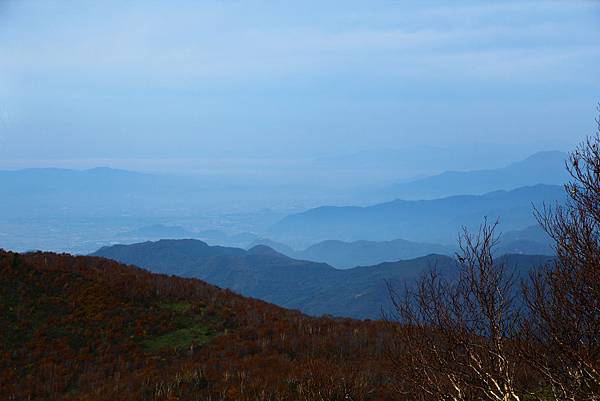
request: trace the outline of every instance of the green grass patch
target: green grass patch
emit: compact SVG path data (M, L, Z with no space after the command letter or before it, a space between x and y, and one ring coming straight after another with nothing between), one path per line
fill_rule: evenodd
M203 313L198 311L191 302L180 301L182 302L164 302L159 304L158 307L163 310L169 312L171 322L175 329L169 332L163 334L147 337L141 341L142 347L149 352L154 352L169 349L178 350L188 348L193 344L200 345L206 344L215 337L218 333L210 322L203 318Z
M194 344L201 345L206 343L216 336L215 332L205 325L197 323L185 328L180 329L158 336L146 339L141 344L149 351L157 351L167 349L175 349L177 350L186 348Z
M187 302L171 302L169 303L163 303L158 306L162 309L163 309L171 311L177 313L184 313L188 312L191 308L192 307L191 303Z

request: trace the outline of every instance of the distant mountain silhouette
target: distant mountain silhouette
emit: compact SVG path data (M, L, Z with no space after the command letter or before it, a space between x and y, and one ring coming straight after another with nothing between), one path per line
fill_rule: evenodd
M530 226L522 230L506 232L501 235L501 240L496 251L501 254L507 253L518 254L555 255L555 250L553 247L553 243L550 237L542 228L542 227L536 224L537 225Z
M315 242L332 239L347 241L365 240L378 241L392 240L402 238L410 241L447 244L454 244L462 225L472 230L479 226L485 216L492 220L500 218L501 228L507 232L536 224L532 211L532 204L554 203L565 199L564 189L560 186L538 185L508 191L496 191L482 195L464 195L432 200L411 201L399 200L366 207L343 206L345 207L326 206L313 209L286 217L270 229L270 236L276 240L287 242L302 240Z
M3 184L2 191L10 190L21 192L39 194L49 191L72 192L90 191L97 192L109 186L127 192L155 182L156 177L152 175L104 167L98 167L93 169L81 170L75 170L55 168L36 168L17 170L8 170L0 171L0 179Z
M550 236L549 236L539 224L535 224L525 228L521 230L509 231L501 234L502 242L507 242L507 243L524 240L537 242L541 244L550 244L551 240Z
M299 252L295 250L291 247L286 244L268 239L269 238L258 238L251 243L247 248L249 249L259 245L265 245L277 251L278 252L287 256L296 258L301 251ZM309 257L305 259L311 260Z
M388 262L418 258L432 254L436 254L453 256L458 251L457 247L438 244L414 242L400 239L389 241L367 241L363 240L350 242L335 240L326 240L313 245L303 250L297 251L282 243L262 238L253 242L252 246L261 244L268 246L276 251L292 258L326 263L340 269L345 269L358 266L373 265ZM497 255L512 254L545 255L553 255L554 253L549 236L537 224L521 230L507 232L502 234L498 245L495 251Z
M436 244L419 243L398 239L391 241L380 241L382 242L360 240L362 241L347 242L336 240L329 240L318 243L294 254L297 258L328 263L338 268L348 268L416 258L431 254L452 255L455 248Z
M503 168L495 169L468 171L450 171L437 175L395 185L387 190L388 195L406 199L429 199L462 194L482 194L496 190L510 190L520 187L540 184L561 185L569 179L564 163L568 154L557 151L538 152L524 160L513 163Z
M264 245L260 245L247 250L208 245L199 240L163 240L130 245L119 245L103 248L92 255L109 258L123 263L136 265L154 272L199 278L212 284L231 289L244 295L255 297L290 308L298 309L313 315L327 314L363 318L380 318L381 309L390 307L385 281L400 285L405 282L411 282L426 270L435 266L446 274L453 275L456 261L448 256L432 255L416 259L343 270L335 269L327 264L293 259L283 255ZM501 258L520 274L524 274L532 267L547 261L549 257L512 255Z
M527 156L528 151L522 147L492 143L460 143L441 147L437 146L412 146L400 148L381 148L365 149L352 153L323 155L317 158L317 163L325 168L330 167L349 169L365 170L371 172L376 171L400 171L411 176L426 171L439 171L443 169L460 170L471 170L483 166L492 164L500 166ZM423 163L424 154L428 156L427 163ZM469 155L469 157L457 157L457 155Z

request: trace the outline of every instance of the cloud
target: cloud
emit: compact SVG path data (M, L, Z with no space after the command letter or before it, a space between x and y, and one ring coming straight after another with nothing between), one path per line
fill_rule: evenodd
M2 44L4 51L0 59L0 66L17 76L19 71L112 75L118 80L120 76L147 78L234 79L251 79L335 70L343 66L363 65L365 59L371 59L380 66L398 69L394 62L400 54L405 67L413 63L419 68L425 60L436 56L481 51L487 53L498 51L509 56L512 50L517 55L526 47L532 54L548 51L543 47L578 47L585 52L583 45L590 46L576 22L562 21L543 22L532 20L519 24L463 25L444 27L444 20L461 20L466 15L489 16L501 11L531 10L537 7L564 10L555 2L508 3L502 5L427 8L417 13L412 27L392 26L374 27L367 24L350 25L340 24L334 29L322 24L308 24L304 21L296 21L286 14L283 19L291 19L289 26L260 25L239 21L240 8L230 4L228 10L233 16L218 7L185 7L178 13L168 10L141 11L126 7L119 13L105 11L93 18L82 9L82 16L69 14L52 25L11 35ZM395 8L393 13L401 22L406 18ZM268 19L271 23L280 15L271 15ZM249 21L257 15L248 15ZM488 71L493 75L497 68Z

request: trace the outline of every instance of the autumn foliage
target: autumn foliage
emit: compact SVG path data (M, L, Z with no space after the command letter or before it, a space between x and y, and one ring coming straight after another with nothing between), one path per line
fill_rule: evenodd
M381 322L326 318L312 318L256 300L245 298L197 280L152 274L140 269L99 258L41 253L20 254L1 251L0 259L0 400L292 400L377 400L394 399L384 348L393 333Z

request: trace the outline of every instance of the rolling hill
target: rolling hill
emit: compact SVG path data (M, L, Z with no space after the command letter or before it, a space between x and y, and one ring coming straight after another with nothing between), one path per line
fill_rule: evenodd
M201 241L191 240L162 240L157 242L147 242L139 244L105 247L93 254L121 262L138 266L154 272L198 278L215 285L233 290L243 295L254 297L288 308L297 309L315 316L326 314L358 318L380 319L382 310L391 307L385 281L400 285L411 282L425 271L435 266L441 271L451 275L456 265L454 259L447 256L431 255L420 258L341 270L336 269L326 264L292 259L264 246L257 246L247 251L242 249L209 246ZM533 266L539 265L550 258L542 256L511 255L502 257L512 267L522 272L527 272Z
M19 254L0 251L0 400L100 401L223 400L313 400L325 394L330 399L372 400L374 395L383 400L396 399L391 382L391 369L382 347L398 332L382 322L327 318L315 319L253 299L243 297L196 280L156 274L101 258L40 253Z

